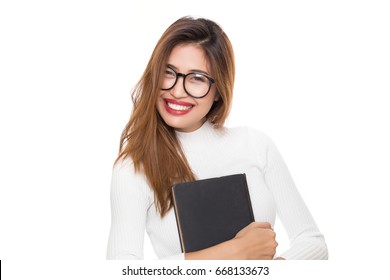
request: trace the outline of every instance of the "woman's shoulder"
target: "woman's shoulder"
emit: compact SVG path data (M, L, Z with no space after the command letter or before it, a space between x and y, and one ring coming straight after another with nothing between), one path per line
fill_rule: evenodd
M121 158L116 160L113 166L113 174L118 174L116 175L123 174L134 175L137 173L132 159L128 157L124 158Z
M112 186L118 186L126 188L135 188L142 191L146 194L150 194L150 189L148 184L146 178L143 173L135 168L133 161L131 158L126 157L126 158L119 159L114 163L112 173Z
M234 127L227 128L231 143L235 147L239 148L242 154L246 154L250 157L255 157L256 161L262 163L261 166L265 166L267 161L268 153L270 146L272 146L273 141L268 135L268 134L259 129L253 127L245 126L240 126Z
M131 157L121 157L123 158L118 158L114 163L113 168L116 169L129 168L133 168L134 170L134 163Z
M257 143L257 145L262 145L267 146L271 143L273 142L273 141L269 135L263 131L259 129L253 127L247 126L237 126L235 127L231 127L225 128L225 130L229 136L236 138L240 138L251 142L253 141Z

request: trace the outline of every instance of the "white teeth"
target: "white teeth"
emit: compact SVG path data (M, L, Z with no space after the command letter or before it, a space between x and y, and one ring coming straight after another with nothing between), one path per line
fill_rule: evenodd
M186 106L175 104L174 104L167 102L168 107L172 108L172 109L180 111L188 110L193 106Z

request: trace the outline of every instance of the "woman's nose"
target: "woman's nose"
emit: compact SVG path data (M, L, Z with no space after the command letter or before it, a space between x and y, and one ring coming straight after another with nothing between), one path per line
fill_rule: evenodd
M171 95L177 99L184 98L188 96L184 88L184 82L183 77L178 77L178 79L174 87L170 90Z

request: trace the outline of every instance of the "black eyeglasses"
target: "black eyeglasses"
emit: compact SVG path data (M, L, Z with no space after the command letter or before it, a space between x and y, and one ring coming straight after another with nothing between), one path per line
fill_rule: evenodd
M168 66L164 71L162 81L162 90L169 90L173 88L176 84L179 76L183 77L183 86L186 93L190 96L194 98L202 98L206 96L209 92L213 83L215 83L214 79L200 73L193 72L186 74L176 72L175 70Z

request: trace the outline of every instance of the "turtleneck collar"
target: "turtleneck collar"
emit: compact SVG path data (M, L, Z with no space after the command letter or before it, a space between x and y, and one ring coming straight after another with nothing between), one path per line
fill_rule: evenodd
M176 135L177 135L179 139L188 139L195 138L199 136L204 135L208 131L212 131L214 128L213 124L208 121L207 121L203 123L202 126L195 130L190 132L184 132L176 130Z
M212 123L208 121L206 121L201 127L194 131L190 132L184 132L176 131L176 134L178 138L182 145L186 146L196 146L200 145L203 149L204 148L210 143L207 142L214 142L214 140L219 138L223 133L226 130L222 129L216 129Z

